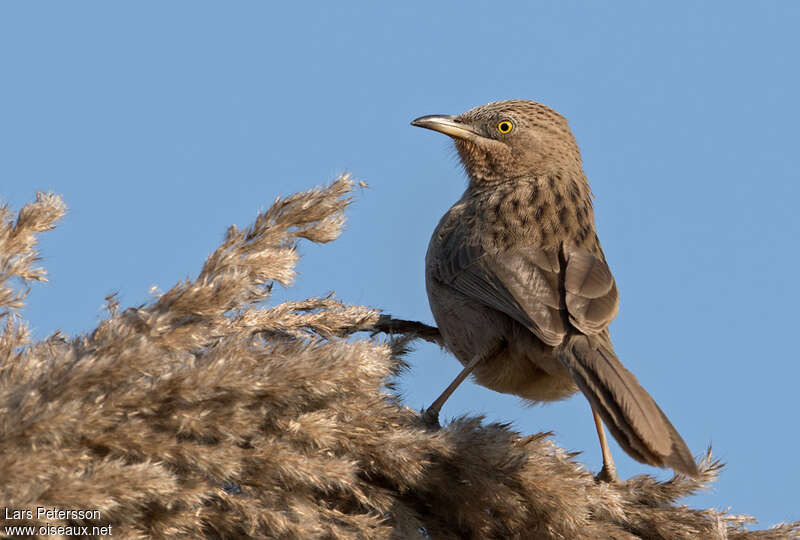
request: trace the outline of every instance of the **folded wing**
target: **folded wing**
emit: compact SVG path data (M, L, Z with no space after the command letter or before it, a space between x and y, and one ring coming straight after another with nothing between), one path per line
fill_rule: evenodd
M450 239L453 249L443 249L449 256L439 260L435 273L436 278L464 294L486 305L503 312L527 327L545 343L552 346L559 345L572 327L587 335L593 335L602 331L617 314L619 298L615 282L604 259L582 248L566 247L560 252L528 247L516 248L503 252L489 254L481 245L459 239Z

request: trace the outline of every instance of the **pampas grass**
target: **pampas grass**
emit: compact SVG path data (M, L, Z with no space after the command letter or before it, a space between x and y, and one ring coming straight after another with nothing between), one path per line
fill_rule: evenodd
M116 298L107 298L108 316L93 332L72 338L59 334L34 343L19 315L32 281L45 281L45 271L37 267L36 234L51 229L66 209L58 195L40 193L15 216L8 207L0 208L0 464L0 506L17 513L0 526L111 526L113 537L134 538L568 538L786 538L798 534L800 524L782 525L763 531L746 531L749 518L712 510L694 510L675 502L714 481L721 465L706 455L698 481L678 476L664 483L642 475L615 486L596 482L582 465L543 434L524 437L501 424L486 424L477 417L458 418L439 430L427 429L393 392L393 381L406 367L403 359L413 338L437 340L436 329L382 315L377 309L347 305L333 298L314 298L268 306L272 283L292 284L299 239L328 243L340 234L352 184L345 175L328 186L279 199L246 229L231 228L194 280L179 283L147 305L120 311ZM36 508L96 511L100 514L37 517Z

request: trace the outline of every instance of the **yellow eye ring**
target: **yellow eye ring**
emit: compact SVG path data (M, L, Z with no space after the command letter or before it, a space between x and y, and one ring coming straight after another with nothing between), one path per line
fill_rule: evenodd
M508 134L513 130L514 126L512 122L508 120L502 120L497 125L497 130L502 134Z

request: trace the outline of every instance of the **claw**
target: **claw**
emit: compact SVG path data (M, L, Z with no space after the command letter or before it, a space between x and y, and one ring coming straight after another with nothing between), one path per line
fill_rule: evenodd
M595 477L595 481L599 482L603 482L613 484L619 483L619 478L617 474L615 466L607 467L609 466L604 465L601 471Z
M427 409L427 410L423 408L420 412L421 419L427 427L434 428L440 428L439 417L439 411L434 409Z

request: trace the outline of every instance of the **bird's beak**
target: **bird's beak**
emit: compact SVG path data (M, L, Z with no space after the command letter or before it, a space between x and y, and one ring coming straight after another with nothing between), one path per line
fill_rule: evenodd
M467 139L471 139L480 136L471 126L457 121L455 116L443 115L426 115L418 118L412 121L411 125L428 129L440 132L454 138Z

